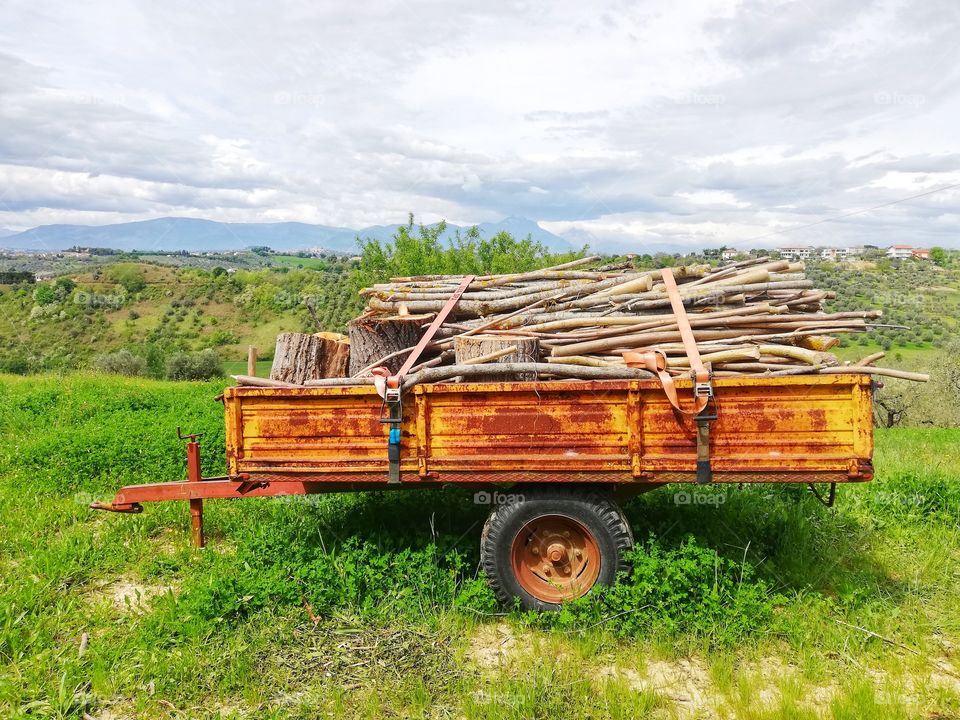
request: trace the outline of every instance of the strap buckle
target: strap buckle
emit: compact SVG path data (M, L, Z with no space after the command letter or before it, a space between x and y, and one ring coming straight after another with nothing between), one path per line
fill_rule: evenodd
M714 393L712 381L708 380L704 382L700 381L695 382L694 387L694 395L697 397L705 397L709 399L713 399Z

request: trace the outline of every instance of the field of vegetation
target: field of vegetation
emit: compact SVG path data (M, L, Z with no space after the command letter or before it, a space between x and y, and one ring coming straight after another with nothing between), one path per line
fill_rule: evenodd
M555 255L537 243L500 234L486 240L470 231L449 246L439 241L444 228L411 228L402 228L392 242L364 241L356 258L333 255L322 258L272 254L265 248L220 258L183 255L96 255L81 262L73 258L33 260L0 258L0 372L23 374L94 367L122 374L177 378L168 366L173 356L207 351L230 363L244 361L249 344L259 348L261 358L271 358L277 333L285 331L344 331L347 322L361 311L363 305L356 291L365 285L393 275L454 272L489 273L526 270L570 259L574 255ZM13 282L19 272L29 279L36 264L46 273L60 276L40 282ZM140 359L102 357L124 351Z
M711 488L708 502L678 504L669 488L640 497L625 508L638 541L631 573L614 586L547 616L499 611L477 571L479 533L486 510L465 493L448 490L207 503L208 549L198 552L189 545L188 513L182 503L148 506L142 515L112 515L88 510L91 500L108 499L119 485L185 477L183 452L174 427L204 432L204 473L224 471L222 409L214 399L224 382L186 383L70 374L0 379L0 714L12 718L339 718L343 717L504 718L960 718L960 440L960 428L877 430L876 481L842 488L835 509L822 508L802 487Z

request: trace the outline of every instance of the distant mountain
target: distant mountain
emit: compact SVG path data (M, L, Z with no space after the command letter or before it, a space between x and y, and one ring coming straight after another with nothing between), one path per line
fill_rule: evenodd
M3 228L0 228L0 238L12 235L18 234L20 232Z
M61 251L74 246L111 248L116 250L165 251L190 251L195 252L237 250L253 246L269 246L275 250L290 251L319 247L342 252L355 252L357 236L387 240L402 226L398 224L355 229L293 222L275 223L227 223L191 218L161 218L152 220L97 226L77 225L44 225L23 232L0 235L0 247L22 250L45 251ZM484 223L478 226L482 235L487 238L504 229L520 239L529 235L556 251L566 251L574 248L566 240L543 229L536 222L523 218L509 217L497 223ZM467 227L448 225L445 237L452 237L458 229L462 231Z

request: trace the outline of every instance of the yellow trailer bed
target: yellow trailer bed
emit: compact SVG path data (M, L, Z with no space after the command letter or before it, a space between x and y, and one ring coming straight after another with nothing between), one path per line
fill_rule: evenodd
M679 418L654 380L445 384L417 386L405 396L401 434L401 482L566 482L643 483L687 482L695 479L696 430L694 422ZM772 378L754 377L715 379L716 420L712 423L710 453L714 482L837 482L867 480L872 476L872 431L871 382L867 375L815 375ZM373 387L277 388L232 387L224 393L229 474L264 480L280 476L320 482L386 482L388 426L379 421L381 401ZM690 383L678 382L681 394Z

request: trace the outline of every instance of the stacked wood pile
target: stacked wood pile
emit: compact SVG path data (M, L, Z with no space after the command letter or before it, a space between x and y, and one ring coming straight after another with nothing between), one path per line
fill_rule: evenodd
M589 257L543 270L475 278L408 374L408 383L456 379L521 380L556 378L643 377L647 372L626 367L623 352L658 350L666 355L671 374L688 375L690 366L659 270L638 271L628 263L603 266L599 257ZM837 334L866 332L880 321L881 311L823 312L822 302L833 297L831 292L814 288L801 263L758 258L722 266L698 265L672 268L702 358L717 376L866 372L923 380L923 375L871 367L882 353L846 367L829 351L839 343ZM325 365L330 349L297 351L291 356L296 367L320 357L308 370L283 371L275 358L272 379L286 383L316 385L368 382L372 369L381 365L395 374L462 280L461 276L422 276L397 278L361 291L367 302L366 311L349 325L349 369L337 364Z

